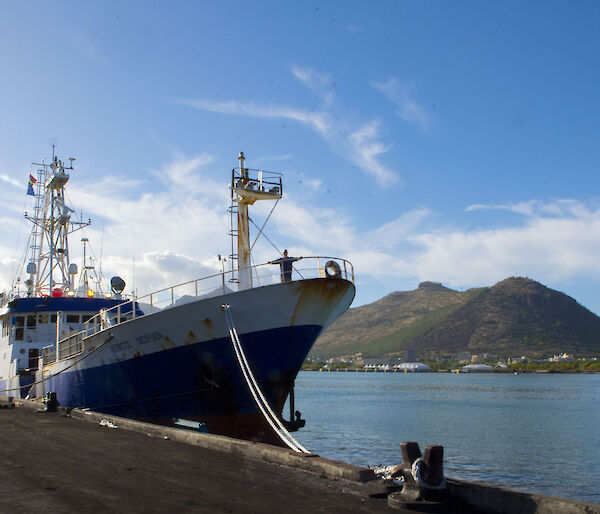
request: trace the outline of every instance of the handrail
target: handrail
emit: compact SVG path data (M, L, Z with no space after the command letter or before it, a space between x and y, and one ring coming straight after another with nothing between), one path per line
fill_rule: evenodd
M162 310L176 305L180 301L185 301L189 298L195 299L206 298L232 292L226 285L238 270L218 273L158 290L142 296L125 301L109 309L103 309L84 323L84 330L72 333L58 342L43 348L42 354L44 359L44 364L64 359L83 352L83 340L109 328L131 320L143 314L139 306L142 301L152 309ZM325 278L327 274L325 268L331 260L339 266L341 278L354 282L354 272L353 265L343 258L321 256L301 257L303 258L293 263L293 270L302 280L310 278ZM257 284L254 288L263 287L270 278L268 285L278 283L280 279L280 270L270 263L264 263L250 267ZM162 307L157 306L165 300L159 300L160 295L166 296L168 303ZM258 274L270 266L273 271L263 274ZM198 286L203 282L208 287L202 288ZM58 355L55 354L58 345ZM177 289L181 294L176 294Z

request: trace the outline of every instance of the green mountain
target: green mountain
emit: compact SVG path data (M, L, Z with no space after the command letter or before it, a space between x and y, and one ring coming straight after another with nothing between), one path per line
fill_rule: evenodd
M361 351L365 356L374 355L403 356L406 349L415 349L420 359L467 351L473 354L487 353L504 357L524 355L530 357L547 356L565 352L579 356L600 355L600 318L565 294L548 288L537 282L523 277L510 277L492 286L468 290L463 292L455 291L433 282L422 282L415 291L395 292L371 304L351 309L341 317L319 337L310 356L329 357L350 355Z

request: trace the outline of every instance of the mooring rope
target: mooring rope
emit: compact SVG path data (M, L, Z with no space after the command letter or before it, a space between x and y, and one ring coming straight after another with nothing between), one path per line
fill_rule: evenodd
M283 425L277 415L273 412L256 381L249 365L242 347L232 318L229 304L223 304L223 308L228 326L231 340L241 369L245 380L252 395L263 415L275 432L287 446L296 452L301 453L310 454L289 432Z

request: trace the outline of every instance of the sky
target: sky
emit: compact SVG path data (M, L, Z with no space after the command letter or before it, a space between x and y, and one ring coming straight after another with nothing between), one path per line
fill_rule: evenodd
M264 231L277 250L265 238L254 248L254 263L269 261L286 247L291 255L344 257L354 264L357 290L354 306L372 302L394 291L415 289L421 281L436 281L457 290L491 285L509 276L526 276L569 295L600 315L600 127L600 4L596 1L326 1L300 2L256 1L33 1L3 2L0 23L0 202L0 290L9 288L22 260L30 227L22 214L34 206L25 193L32 162L50 161L54 141L59 159L76 158L69 186L69 205L93 224L71 240L71 260L80 259L79 235L87 236L106 277L118 274L139 294L218 271L217 255L229 253L228 183L239 152L245 152L247 167L284 173L284 194ZM262 203L250 212L260 227L272 206Z

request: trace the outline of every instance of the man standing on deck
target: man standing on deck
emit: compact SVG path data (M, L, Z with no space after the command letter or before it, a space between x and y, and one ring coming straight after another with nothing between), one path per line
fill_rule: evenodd
M292 267L293 263L303 258L302 257L296 258L292 257L288 257L288 252L285 248L283 252L283 257L269 262L269 264L280 264L281 282L290 282L292 275Z

